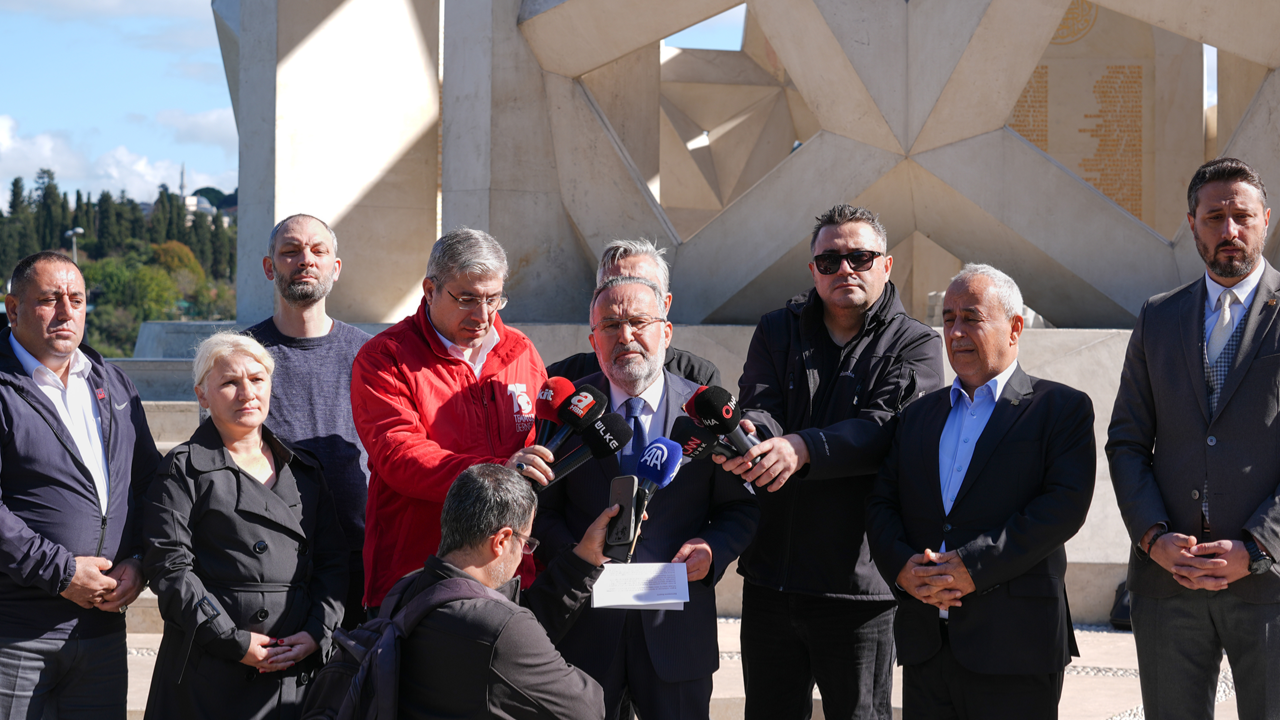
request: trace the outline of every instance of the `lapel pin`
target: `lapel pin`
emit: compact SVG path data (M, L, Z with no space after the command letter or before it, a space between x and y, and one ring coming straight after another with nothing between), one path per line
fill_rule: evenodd
M1015 406L1019 405L1020 402L1020 398L1015 398L1010 401L1011 405Z
M1267 306L1272 307L1276 306L1277 302L1278 301L1274 298L1267 300Z
M106 396L105 390L101 388L96 388L96 396L98 400L105 400Z

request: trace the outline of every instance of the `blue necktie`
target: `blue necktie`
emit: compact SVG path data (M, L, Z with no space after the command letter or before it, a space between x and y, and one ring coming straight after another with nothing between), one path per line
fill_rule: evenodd
M637 397L631 397L624 404L624 417L632 427L633 435L631 442L623 449L620 466L625 474L635 474L635 470L638 464L640 454L647 445L644 428L641 422L640 417L644 404L644 399Z

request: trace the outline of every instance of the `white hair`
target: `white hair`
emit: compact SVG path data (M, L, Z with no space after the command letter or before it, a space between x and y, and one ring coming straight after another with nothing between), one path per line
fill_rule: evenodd
M224 357L239 355L251 358L264 366L269 376L273 373L275 364L272 356L257 339L230 331L220 331L207 338L198 346L193 365L193 380L195 385L204 389L204 383L216 363Z
M617 275L616 266L627 257L644 256L651 258L657 268L658 275L657 284L662 296L662 302L665 303L665 297L669 292L669 264L661 257L667 252L665 248L659 249L649 240L642 238L637 240L623 239L615 239L605 247L597 270L596 281L597 288L603 286L607 275Z
M952 278L951 284L961 280L968 282L980 276L987 278L990 282L991 290L999 301L1009 319L1023 314L1023 301L1021 293L1015 281L1005 273L990 265L970 263L963 266L962 271Z

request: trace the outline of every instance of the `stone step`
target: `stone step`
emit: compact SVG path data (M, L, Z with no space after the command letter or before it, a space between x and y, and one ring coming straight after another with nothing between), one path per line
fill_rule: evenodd
M201 408L196 400L186 401L153 401L143 400L143 407L152 437L161 453L166 453L175 445L187 441L198 427L201 421Z

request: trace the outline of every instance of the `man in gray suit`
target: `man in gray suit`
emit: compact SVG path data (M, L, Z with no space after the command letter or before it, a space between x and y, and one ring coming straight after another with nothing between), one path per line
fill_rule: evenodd
M1127 576L1146 718L1211 718L1223 649L1231 662L1240 718L1280 718L1280 686L1265 679L1280 677L1280 573L1271 560L1280 549L1280 395L1280 326L1277 322L1280 274L1261 257L1269 222L1265 187L1255 171L1239 159L1223 158L1205 164L1195 173L1188 191L1188 220L1206 268L1205 278L1149 300L1140 313L1128 347L1106 448L1118 503L1133 543Z

